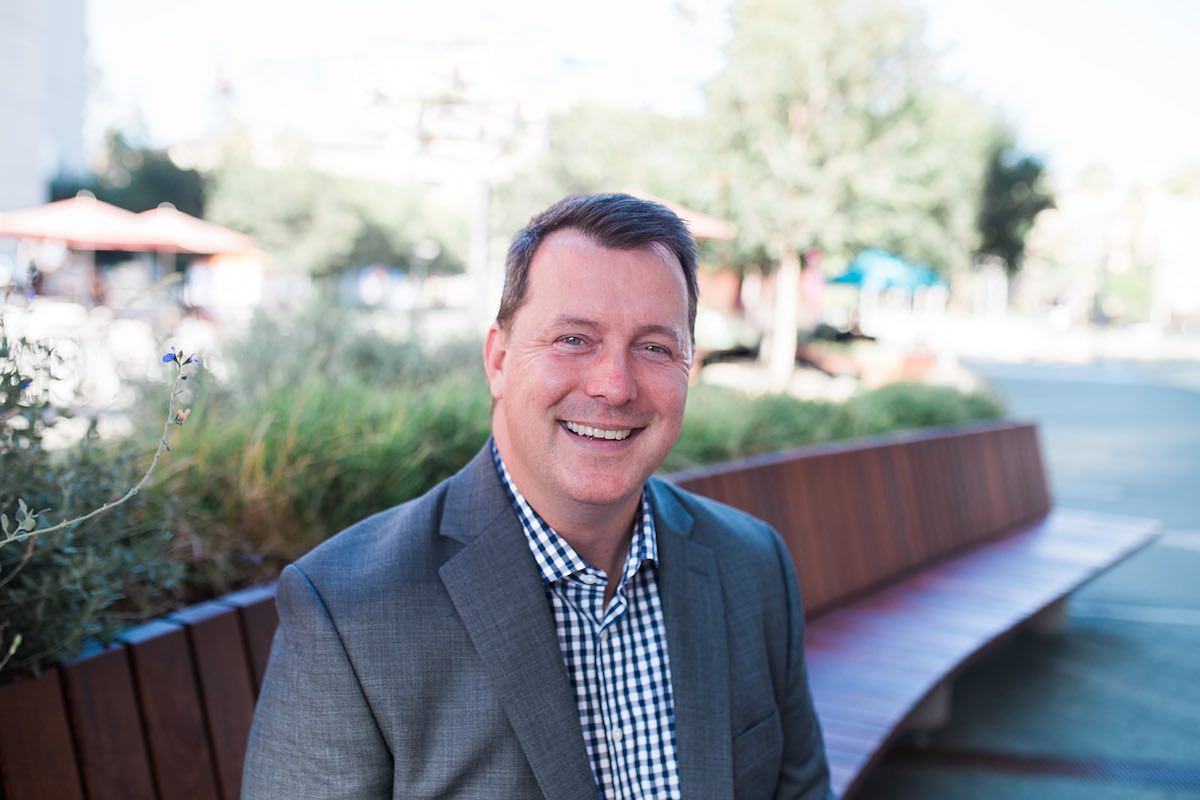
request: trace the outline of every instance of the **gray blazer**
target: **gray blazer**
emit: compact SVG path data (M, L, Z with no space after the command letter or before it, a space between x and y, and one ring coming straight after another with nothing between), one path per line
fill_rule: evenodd
M316 548L282 573L276 598L281 618L252 728L243 781L243 800L322 798L438 798L595 800L596 794L578 717L547 599L522 529L485 447L463 470L418 499L366 519ZM669 651L682 795L687 800L730 798L826 798L829 794L825 751L809 694L803 657L802 612L791 560L773 529L742 513L653 479L648 483L659 542L659 578Z

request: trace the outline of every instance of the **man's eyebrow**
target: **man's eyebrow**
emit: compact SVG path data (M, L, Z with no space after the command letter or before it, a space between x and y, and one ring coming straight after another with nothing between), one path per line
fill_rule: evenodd
M558 328L563 327L584 327L592 329L596 329L600 327L597 321L585 318L559 314L550 320L550 327Z
M681 330L675 326L671 326L656 324L651 324L640 330L644 334L658 334L670 337L678 343L682 345L685 340Z

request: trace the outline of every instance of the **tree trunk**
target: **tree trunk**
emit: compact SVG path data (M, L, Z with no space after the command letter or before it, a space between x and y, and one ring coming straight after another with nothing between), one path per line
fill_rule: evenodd
M784 391L789 384L795 368L796 343L798 312L798 293L800 281L801 266L798 254L793 248L786 247L782 256L776 273L773 321L768 362L768 384L773 391Z

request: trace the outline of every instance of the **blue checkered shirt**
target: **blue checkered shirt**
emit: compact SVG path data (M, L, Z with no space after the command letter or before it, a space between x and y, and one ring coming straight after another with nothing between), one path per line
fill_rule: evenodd
M636 521L624 570L609 606L604 608L606 574L586 561L528 505L514 484L493 442L491 455L519 517L551 604L561 651L575 698L598 797L604 800L658 800L680 797L673 700L664 619L657 584L657 542L649 499L643 491L640 519Z

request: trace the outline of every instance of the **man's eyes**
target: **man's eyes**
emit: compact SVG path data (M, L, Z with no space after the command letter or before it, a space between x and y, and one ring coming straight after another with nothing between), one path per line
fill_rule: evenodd
M673 352L670 347L657 343L649 342L636 345L634 349L639 350L655 357L671 357ZM587 347L590 343L588 338L578 335L563 335L556 338L556 343L571 348Z

